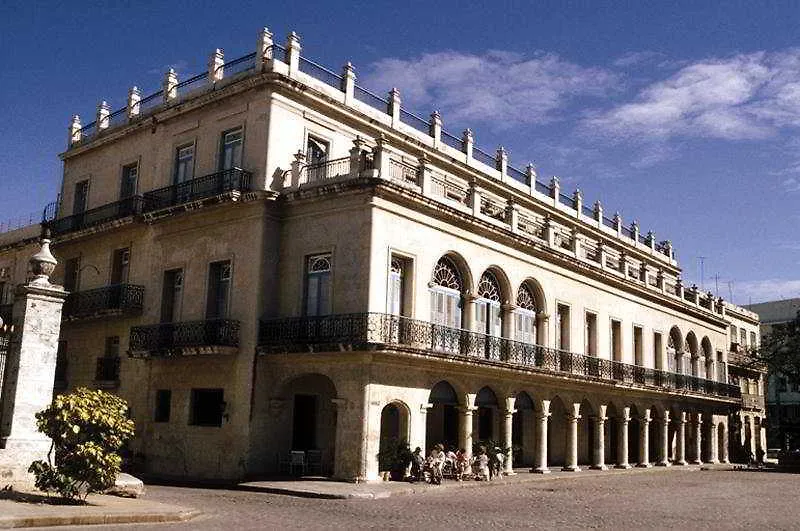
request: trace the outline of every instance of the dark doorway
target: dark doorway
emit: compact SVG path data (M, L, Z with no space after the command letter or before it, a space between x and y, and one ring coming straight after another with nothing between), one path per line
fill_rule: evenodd
M292 450L307 450L316 449L317 401L318 397L315 395L309 395L297 394L294 398L293 429Z

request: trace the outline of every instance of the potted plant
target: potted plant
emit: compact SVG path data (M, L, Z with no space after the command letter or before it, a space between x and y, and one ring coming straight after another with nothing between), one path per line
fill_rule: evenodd
M398 440L393 438L381 441L380 450L377 455L380 471L388 471L392 481L402 481L405 476L407 468L411 461L412 454L409 444L405 441Z

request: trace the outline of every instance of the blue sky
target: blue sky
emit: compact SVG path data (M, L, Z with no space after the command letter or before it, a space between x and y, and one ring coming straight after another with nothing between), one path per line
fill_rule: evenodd
M796 29L800 24L800 8L796 2L507 2L237 2L140 2L131 6L109 2L6 2L0 3L0 41L3 64L0 91L0 133L8 145L0 159L0 222L32 214L56 197L62 170L56 154L64 149L69 118L76 113L89 123L100 99L122 107L128 88L135 84L148 93L158 88L163 72L172 65L183 76L204 71L209 52L222 46L230 59L253 51L259 29L267 25L281 43L292 29L302 36L303 55L337 70L347 59L355 64L360 83L381 94L397 85L406 106L425 116L440 109L447 130L457 134L470 126L478 144L489 152L502 143L518 166L535 161L543 180L558 174L565 192L580 187L588 203L600 198L607 212L620 211L626 222L637 218L643 231L654 230L659 239L672 239L686 279L715 291L718 274L719 294L740 304L800 296L800 53ZM701 282L699 260L703 256L705 275Z

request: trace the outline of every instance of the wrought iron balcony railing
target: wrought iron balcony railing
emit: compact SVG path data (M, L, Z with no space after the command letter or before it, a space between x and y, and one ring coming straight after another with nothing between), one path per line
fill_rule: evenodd
M444 326L397 316L377 313L353 314L279 319L260 322L259 348L262 352L339 351L344 344L351 349L374 349L387 347L423 351L432 355L482 360L489 363L522 367L576 377L609 381L664 389L689 391L709 395L736 398L741 397L739 387L716 381L613 361Z
M207 348L222 347L238 347L239 341L240 322L236 320L224 319L209 319L211 320L166 323L131 327L129 347L131 355L135 357L168 357L182 354L187 350L196 350L200 351Z
M95 381L100 382L118 382L120 375L120 358L118 357L105 356L96 358L96 364Z
M742 406L747 409L759 410L763 410L765 407L765 399L763 395L754 394L748 393L742 393Z
M143 194L143 212L150 212L189 202L207 198L234 191L250 191L252 184L252 173L239 168L233 168L155 190Z
M66 217L45 221L46 225L54 236L77 231L111 221L124 218L130 216L141 214L142 210L142 196L133 196L86 211Z
M139 285L123 284L115 284L95 289L71 293L66 299L63 310L64 319L71 320L99 316L133 314L141 311L143 307L144 287Z

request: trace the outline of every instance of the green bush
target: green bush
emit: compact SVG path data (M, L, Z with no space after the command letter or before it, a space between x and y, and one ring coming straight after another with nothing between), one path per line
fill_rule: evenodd
M38 430L53 440L47 462L39 460L32 463L28 470L36 476L35 484L38 489L47 492L56 492L66 499L76 501L83 501L89 493L102 491L112 486L123 462L118 452L134 433L134 422L127 417L128 406L125 400L104 391L79 388L70 394L57 396L50 406L36 415Z

